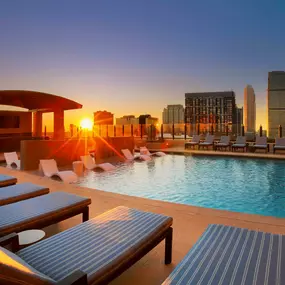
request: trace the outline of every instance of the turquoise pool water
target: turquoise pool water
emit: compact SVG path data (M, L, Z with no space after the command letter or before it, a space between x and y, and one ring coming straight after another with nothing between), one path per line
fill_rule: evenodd
M147 198L184 204L247 213L259 214L267 216L285 217L285 162L272 160L261 159L229 158L198 156L166 155L168 156L155 158L148 162L138 162L117 164L118 168L114 171L110 172L103 172L99 173L91 171L80 181L80 185L101 190Z

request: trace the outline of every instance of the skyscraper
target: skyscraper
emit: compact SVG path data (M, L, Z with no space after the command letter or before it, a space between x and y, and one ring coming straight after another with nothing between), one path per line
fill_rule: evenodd
M184 113L184 109L183 105L179 104L174 104L176 105L167 105L166 109L165 107L162 113L162 118L163 124L183 124L185 119Z
M255 95L253 87L251 85L247 85L244 89L244 122L245 132L255 132L256 128L256 108Z
M237 123L236 118L237 114L236 109L235 93L232 91L223 91L221 92L214 92L192 93L185 93L185 123L195 124L199 123L202 127L207 129L210 125L214 125L216 132L225 132L225 126L228 125L230 132L236 133Z
M268 138L275 138L278 134L278 126L280 125L285 129L285 71L273 71L268 73L268 92L267 96L268 120Z

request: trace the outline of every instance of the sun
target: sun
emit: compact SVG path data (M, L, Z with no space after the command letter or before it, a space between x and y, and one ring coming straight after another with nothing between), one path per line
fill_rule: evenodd
M80 125L82 128L82 129L91 130L92 130L93 126L93 124L92 120L88 118L85 118L81 120Z

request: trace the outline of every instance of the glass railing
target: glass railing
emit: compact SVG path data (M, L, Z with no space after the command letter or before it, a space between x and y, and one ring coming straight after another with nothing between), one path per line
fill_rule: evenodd
M98 125L93 127L93 130L73 130L73 132L65 132L65 137L68 138L93 137L133 137L151 141L165 139L189 139L195 134L199 134L203 136L207 134L213 134L217 140L220 136L229 135L233 140L238 136L245 135L248 140L254 140L257 135L268 136L267 132L263 130L262 125L256 132L246 132L244 126L240 124L207 124L201 123L199 124L155 124L157 125L150 124L106 125ZM269 130L271 138L282 137L282 126L277 126ZM47 132L46 136L53 138L53 132Z

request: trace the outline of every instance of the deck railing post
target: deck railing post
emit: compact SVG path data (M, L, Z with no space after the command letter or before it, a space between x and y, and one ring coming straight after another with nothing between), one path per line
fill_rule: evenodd
M108 125L106 125L106 137L108 137L109 136L108 131Z
M140 131L141 138L142 140L143 136L143 124L140 125L141 133Z
M114 137L116 137L116 125L114 125Z
M161 124L161 138L163 141L163 124Z
M278 131L279 138L282 138L282 126L280 125L279 124Z
M122 125L122 135L124 138L124 125Z
M200 133L200 124L198 122L197 127L197 135L201 134Z
M172 124L172 135L173 141L175 139L174 130L174 124Z
M185 122L184 127L184 140L186 140L187 136L187 126Z
M133 129L133 124L131 124L131 136L133 137L134 136Z
M259 131L259 135L261 138L263 133L262 126L262 125L260 125Z

